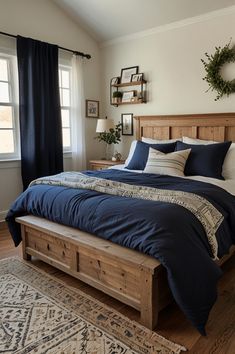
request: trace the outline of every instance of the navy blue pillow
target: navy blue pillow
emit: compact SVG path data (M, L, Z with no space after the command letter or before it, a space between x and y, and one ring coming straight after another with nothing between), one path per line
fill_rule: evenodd
M183 150L191 148L191 151L186 163L184 172L186 176L198 175L220 179L224 180L224 177L222 175L222 168L225 157L229 148L231 144L231 141L227 142L211 144L207 145L200 145L188 144L178 141L176 145L176 151Z
M149 149L150 147L154 149L158 150L164 153L167 153L174 152L176 146L176 142L171 143L157 144L149 144L139 141L138 141L133 155L130 162L129 163L125 168L133 170L144 170L145 167L148 159Z

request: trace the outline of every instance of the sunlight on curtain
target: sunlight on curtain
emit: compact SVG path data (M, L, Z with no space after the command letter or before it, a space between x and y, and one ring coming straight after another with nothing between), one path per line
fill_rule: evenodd
M73 55L72 60L72 82L71 99L72 103L71 112L71 124L72 130L71 134L72 142L72 170L78 171L86 169L86 162L85 139L85 119L84 96L83 69L83 63L84 59L76 55Z

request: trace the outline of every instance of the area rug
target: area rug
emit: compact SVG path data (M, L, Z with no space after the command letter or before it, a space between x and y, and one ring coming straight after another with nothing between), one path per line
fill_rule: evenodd
M68 286L56 278L51 276L29 263L16 258L8 258L0 262L0 353L10 354L11 353L24 354L28 353L67 354L134 354L141 353L148 354L159 353L163 354L178 353L187 349L168 340L138 324L84 293Z

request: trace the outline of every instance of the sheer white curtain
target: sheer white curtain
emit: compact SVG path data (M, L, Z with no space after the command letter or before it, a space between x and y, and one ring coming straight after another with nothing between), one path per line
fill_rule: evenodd
M80 171L86 169L86 159L85 136L85 120L84 93L83 70L83 58L77 55L73 55L72 60L72 73L71 77L72 79L71 86L72 90L71 91L71 122L72 162L72 169L75 171Z

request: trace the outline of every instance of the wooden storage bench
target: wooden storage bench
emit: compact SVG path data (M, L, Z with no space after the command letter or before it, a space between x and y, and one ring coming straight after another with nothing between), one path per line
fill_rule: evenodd
M151 329L155 329L157 322L158 312L171 301L171 295L167 284L166 273L160 262L153 258L136 251L126 248L73 228L57 224L41 218L32 216L25 216L16 219L21 225L23 245L23 259L28 260L34 256L102 291L130 306L140 311L140 320L143 325Z

